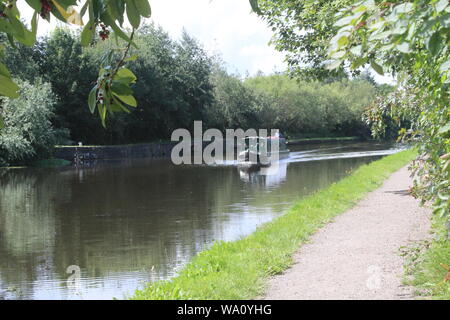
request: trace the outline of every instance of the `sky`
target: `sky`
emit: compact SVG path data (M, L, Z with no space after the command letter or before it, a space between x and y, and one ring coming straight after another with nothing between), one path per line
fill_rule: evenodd
M167 31L173 38L178 39L184 29L201 43L208 52L214 54L220 54L225 62L229 72L244 75L253 75L259 71L269 74L275 71L284 71L286 67L283 53L278 52L269 43L273 33L267 26L256 14L252 13L248 0L150 0L152 11L152 21ZM58 24L54 21L50 24L46 21L41 20L39 24L39 35L43 35L53 28ZM32 10L22 0L17 2L26 19L31 19ZM374 74L377 81L382 83L391 82L391 79Z
M230 72L244 75L248 72L251 76L260 70L266 73L285 70L284 55L268 45L273 33L258 16L251 12L251 8L248 0L150 0L152 11L152 18L148 19L159 25L170 34L173 38L178 39L181 35L183 28L201 43L208 52L215 54L220 53ZM42 19L39 23L39 35L43 35L56 26L56 20L50 24ZM28 21L31 17L32 12L23 0L18 2L23 16Z

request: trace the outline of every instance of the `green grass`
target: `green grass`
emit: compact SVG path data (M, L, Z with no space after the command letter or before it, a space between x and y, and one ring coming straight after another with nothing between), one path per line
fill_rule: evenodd
M415 155L414 151L409 150L389 156L359 168L349 176L310 196L299 200L286 214L260 227L257 231L245 238L234 242L218 242L209 249L200 253L189 262L178 276L168 281L161 281L148 284L144 289L136 291L132 299L197 299L201 300L214 299L222 300L227 299L251 299L264 294L265 287L268 277L279 273L288 268L292 263L292 255L315 231L341 213L352 207L369 192L378 188L388 176L411 161Z
M450 240L448 237L448 229L446 228L444 219L433 216L433 238L432 240L416 244L413 248L408 248L406 254L408 258L408 262L405 267L406 275L409 279L405 283L416 287L416 294L420 297L428 299L437 299L450 300L450 281L446 282L443 280L449 272L442 267L442 265L450 267Z

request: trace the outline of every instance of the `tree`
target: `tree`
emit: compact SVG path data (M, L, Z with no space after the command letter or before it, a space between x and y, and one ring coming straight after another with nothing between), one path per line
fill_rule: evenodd
M362 115L366 106L373 102L376 94L376 86L364 80L344 80L327 83L315 81L303 81L292 79L285 75L279 75L253 77L246 80L246 84L257 92L270 96L273 122L270 127L275 127L285 132L295 135L301 134L306 135L311 134L325 136L335 135L340 136L366 136L370 133L367 126L362 120Z
M276 11L268 11L269 22L284 14L292 16L287 24L271 24L279 34L286 34L286 48L290 51L302 51L309 46L320 53L327 49L327 57L318 54L328 70L358 70L368 64L382 76L386 71L398 76L399 83L397 92L392 93L388 103L379 103L379 111L373 110L369 112L367 121L372 124L373 135L382 135L386 127L383 122L386 118L383 114L391 114L410 126L401 130L403 138L410 137L418 145L420 156L415 165L415 171L421 179L415 186L415 193L425 200L434 200L435 212L447 216L450 210L450 121L449 102L450 64L450 6L448 0L399 0L390 2L379 0L351 1L329 1L337 6L330 7L328 18L333 22L333 26L327 23L316 26L300 22L301 18L310 13L313 17L314 11L307 10L313 1L299 1L289 0L281 1L283 10L278 10L275 1L255 0L253 6L261 5L261 13L264 17L264 5ZM315 43L308 37L296 36L296 32L314 33L322 43ZM324 21L319 14L318 24Z
M239 78L228 74L220 66L216 66L216 69L212 76L212 82L214 86L214 96L215 100L209 115L211 123L214 123L214 127L224 130L228 128L240 128L244 129L253 128L257 128L257 108L258 104L257 97L252 90L245 86Z
M97 0L86 0L82 6L79 14L73 7L83 1L71 0L25 0L34 11L31 21L31 30L29 30L21 20L21 16L16 4L16 0L0 0L0 35L6 35L11 44L15 47L15 40L27 46L32 46L36 41L39 18L49 20L55 18L65 23L80 25L84 27L80 36L82 46L88 46L93 39L98 27L100 28L99 35L102 40L108 39L111 30L116 38L120 38L126 41L126 45L123 49L123 54L119 60L114 60L113 50L106 54L100 69L96 85L91 91L88 101L91 112L97 110L104 125L107 114L126 110L124 104L136 108L136 102L132 94L131 84L135 82L136 78L132 72L124 66L131 45L135 45L133 41L134 30L139 28L142 17L150 17L151 9L148 0L117 0L113 1ZM12 80L12 76L4 64L0 62L0 95L16 99L19 95L19 86ZM130 36L125 33L123 26L125 13L133 29ZM0 59L4 57L4 46L0 45ZM88 22L84 25L83 20L84 15L88 15Z
M425 200L435 200L435 212L447 216L450 208L450 123L449 100L450 66L450 5L448 0L426 0L402 1L391 3L371 0L358 2L340 13L339 20L335 23L340 28L332 40L328 51L333 60L329 65L330 69L345 62L353 69L365 64L369 63L376 72L383 74L387 71L400 75L400 94L395 92L388 106L382 102L379 108L389 108L391 113L397 114L399 118L411 119L411 126L402 130L402 134L414 137L418 144L420 155L415 168L422 181L416 185L415 192ZM382 134L382 118L376 117L370 119L374 124L374 134Z
M16 99L5 98L1 111L1 115L4 120L4 128L0 133L0 165L22 163L48 156L57 138L57 132L52 128L51 119L53 116L53 109L55 102L55 97L49 84L38 80L34 85L27 82L19 81L20 91L20 97Z
M137 107L137 102L133 95L131 87L137 80L136 76L124 66L127 61L132 61L136 57L127 57L131 46L137 47L133 40L135 32L140 26L142 18L147 18L151 16L151 8L148 0L116 0L112 1L104 0L65 0L25 0L34 11L31 21L31 31L27 28L21 18L20 12L17 7L16 0L0 0L0 39L5 35L13 47L17 41L27 46L31 46L35 43L39 19L44 19L48 21L55 18L65 23L79 25L84 27L80 35L81 46L88 46L93 40L98 29L98 36L103 40L109 39L111 32L115 39L121 38L127 44L122 48L123 54L117 59L115 53L118 49L108 51L102 60L97 80L88 97L88 104L92 114L97 110L104 127L107 115L117 112L127 112L129 107ZM18 97L19 88L12 78L11 74L5 64L0 61L0 96L6 96L12 98ZM123 26L125 13L132 28L131 35L127 34ZM4 45L0 45L0 60L4 59ZM249 0L252 7L257 10L255 0ZM75 10L75 5L80 5L81 9L79 13ZM83 16L88 16L88 21L84 25Z
M70 130L72 139L77 142L86 140L82 139L87 136L96 135L103 136L101 128L98 124L99 118L98 116L93 117L86 106L86 99L97 76L96 71L96 66L98 66L88 54L84 52L78 37L67 29L57 28L50 33L50 35L39 41L40 56L37 60L38 68L42 78L51 85L54 93L58 99L54 109L55 115L53 122L54 128L66 128Z
M351 4L354 0L304 0L300 1L286 0L257 0L258 8L256 10L272 29L275 33L272 41L278 51L286 52L286 61L293 76L309 79L314 78L324 80L325 78L338 79L346 78L346 71L342 68L331 71L326 69L324 63L327 59L327 43L338 28L334 26L335 18L335 14L338 10Z

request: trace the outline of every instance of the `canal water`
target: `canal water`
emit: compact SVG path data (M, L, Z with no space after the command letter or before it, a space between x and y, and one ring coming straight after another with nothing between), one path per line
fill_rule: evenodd
M300 147L291 146L290 157L280 162L276 171L270 168L258 173L242 173L234 166L174 166L167 160L107 162L84 168L65 167L56 168L0 169L0 299L124 299L147 282L171 278L198 252L207 248L216 241L232 241L250 234L260 225L286 212L293 202L344 177L358 167L398 150L395 146L375 143L316 144ZM81 278L78 288L71 286L70 275L79 267Z

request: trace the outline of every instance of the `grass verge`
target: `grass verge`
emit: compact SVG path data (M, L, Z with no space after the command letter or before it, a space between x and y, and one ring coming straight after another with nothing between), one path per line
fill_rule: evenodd
M251 299L263 294L268 277L279 273L288 268L292 263L292 255L308 237L333 218L353 206L369 192L378 188L388 176L410 162L415 156L415 151L407 150L360 167L347 177L312 195L299 200L286 214L260 227L257 231L245 238L234 242L217 242L209 249L200 253L189 262L178 276L170 280L151 283L141 290L137 290L131 299L168 300L174 299L219 300L229 300Z
M412 247L406 249L407 262L405 268L406 284L414 286L416 290L415 294L420 298L429 299L437 299L450 300L450 268L450 244L449 233L444 219L434 216L433 219L433 239L421 243L417 243Z

